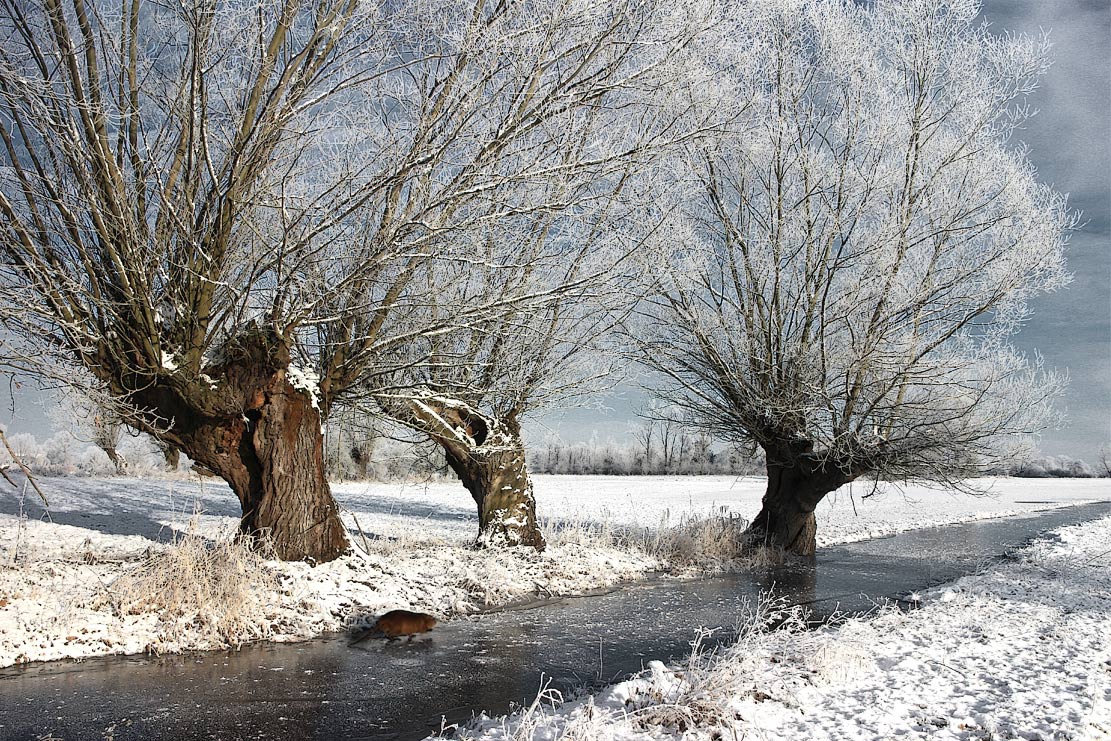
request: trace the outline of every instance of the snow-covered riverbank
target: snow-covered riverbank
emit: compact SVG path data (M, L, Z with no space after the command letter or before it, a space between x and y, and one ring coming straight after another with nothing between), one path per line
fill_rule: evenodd
M523 549L480 551L470 547L476 527L470 500L459 484L345 484L334 487L356 545L356 553L320 567L263 560L227 542L238 516L235 499L223 484L157 480L58 478L40 482L51 504L49 518L31 491L21 498L8 491L0 493L0 666L27 661L82 657L108 653L161 652L217 648L256 639L299 640L364 622L384 610L406 606L447 617L538 597L581 593L664 569L687 573L722 567L732 552L725 540L758 510L764 480L723 477L537 477L535 486L551 546L542 554ZM976 482L988 494L978 497L912 488L903 493L884 489L863 501L871 486L842 491L819 508L819 542L826 545L917 528L1111 498L1111 482L1104 480L1000 480Z
M805 632L789 620L779 631L743 633L736 645L714 656L695 656L679 667L652 662L641 676L556 708L544 699L515 716L486 719L461 734L461 738L510 739L732 739L1111 739L1111 518L1057 530L1017 554L1017 559L920 595L922 608L906 613L888 609L866 619L850 619L838 627ZM753 627L778 617L764 612Z

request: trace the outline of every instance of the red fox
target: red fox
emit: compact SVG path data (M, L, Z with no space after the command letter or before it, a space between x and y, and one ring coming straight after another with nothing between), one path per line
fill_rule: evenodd
M388 639L392 640L402 636L408 636L410 641L417 634L430 631L437 623L436 618L429 614L398 609L387 612L378 619L373 626L351 644L357 643L375 634L384 636Z

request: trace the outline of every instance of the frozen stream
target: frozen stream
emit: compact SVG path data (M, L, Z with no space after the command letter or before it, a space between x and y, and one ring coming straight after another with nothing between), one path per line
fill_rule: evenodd
M387 643L371 640L349 648L349 635L296 644L259 644L237 651L161 657L109 657L0 669L0 738L200 738L278 738L289 739L380 738L415 739L440 728L442 716L449 723L465 721L475 712L505 713L511 703L530 700L540 685L541 671L561 690L626 676L650 659L684 656L698 628L726 628L718 634L726 638L744 602L771 588L793 602L809 605L818 620L836 610L863 611L882 598L894 597L962 575L1044 530L1111 514L1111 501L998 520L912 531L894 537L823 549L813 563L694 581L660 580L634 584L604 595L567 599L537 607L491 614L441 625L425 641Z

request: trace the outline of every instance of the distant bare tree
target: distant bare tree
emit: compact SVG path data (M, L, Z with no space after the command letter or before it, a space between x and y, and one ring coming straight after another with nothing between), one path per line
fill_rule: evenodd
M165 443L158 442L157 447L162 454L165 461L166 470L171 472L178 471L180 464L180 452L177 448Z
M117 475L126 474L128 467L127 461L119 449L122 435L126 432L124 420L127 411L109 395L102 393L95 389L78 386L53 389L54 401L48 406L47 414L55 429L76 440L92 443L102 450L111 462Z
M371 475L371 465L378 441L382 434L377 419L365 417L352 410L341 409L329 416L325 431L325 446L326 464L330 478L365 480Z
M93 417L93 442L106 454L113 465L117 474L121 475L127 472L127 461L118 450L121 433L123 429L123 423L121 419L108 412L103 412Z
M643 473L651 473L653 469L654 449L653 444L656 428L655 422L650 420L634 434L635 440L642 446L643 456Z
M1099 450L1098 466L1096 475L1103 477L1111 477L1111 443L1104 443Z
M675 215L671 230L644 266L652 281L642 323L630 333L643 363L661 375L660 395L683 412L681 421L723 439L757 443L767 454L768 487L751 533L800 554L814 553L815 508L825 495L863 475L889 480L921 479L954 483L996 462L1005 444L1044 425L1060 378L1043 374L1007 342L1026 316L1029 298L1067 283L1062 254L1066 232L1075 223L1062 197L1036 181L1034 168L1010 138L1028 115L1025 99L1046 67L1046 43L1021 36L994 36L976 22L978 3L971 1L890 0L862 5L842 2L760 3L740 19L733 43L720 51L723 85L732 85L734 106L722 108L730 130L710 146L691 147L674 172L692 174L662 206Z

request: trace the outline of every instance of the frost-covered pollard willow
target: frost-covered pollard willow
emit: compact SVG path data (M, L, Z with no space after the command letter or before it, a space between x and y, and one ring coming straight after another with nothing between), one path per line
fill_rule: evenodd
M459 291L472 264L512 265L520 243L545 236L520 232L515 240L475 239L541 223L528 214L589 213L603 205L592 185L620 175L653 141L627 136L646 115L627 93L657 90L698 25L692 6L652 2L421 0L375 3L352 0L188 0L178 3L90 0L1 1L0 6L0 278L5 354L24 370L102 389L118 400L126 422L183 451L227 480L243 505L242 531L266 535L280 558L329 561L349 546L323 471L321 425L332 409L382 393L382 378L432 362L433 337L491 325L509 313L543 308L567 289L558 281L506 280L495 295ZM546 250L529 270L567 264L559 250Z
M523 417L541 408L589 402L592 396L622 378L616 354L604 352L616 315L629 302L612 300L619 286L628 285L632 260L621 260L636 247L625 239L642 231L639 226L621 226L627 207L588 220L542 215L543 226L526 230L546 238L523 241L511 234L505 235L522 251L513 264L471 266L464 295L503 294L507 281L529 283L533 292L547 292L555 284L563 287L558 296L545 304L506 312L500 320L430 338L429 355L435 362L392 374L377 396L379 407L391 418L430 437L443 449L446 461L475 500L478 508L480 542L544 547L544 540L537 523L536 505L521 432ZM565 258L559 270L553 265L536 272L535 267L552 261L546 255L553 250ZM465 298L457 296L440 311L453 311ZM547 245L553 230L561 234ZM611 200L615 183L609 183Z
M650 267L654 283L645 313L649 328L641 357L665 378L665 396L685 411L688 422L727 439L757 443L766 452L769 481L762 509L750 528L753 533L802 554L815 548L815 508L825 495L861 476L955 482L996 458L1011 439L1042 426L1059 379L1042 373L1007 342L1026 316L1029 298L1067 283L1061 251L1073 222L1062 197L1041 184L1014 135L1028 113L1025 100L1048 63L1045 40L998 34L975 22L979 5L972 0L885 0L864 4L831 0L755 0L737 25L735 44L717 57L724 78L734 89L722 136L710 146L689 149L675 170L692 174L679 187L671 233Z
M515 302L493 320L459 325L451 331L426 337L420 353L430 360L380 376L374 395L379 409L392 419L426 434L444 450L446 461L478 504L479 542L543 546L521 432L522 420L536 409L584 402L622 377L617 356L603 349L613 339L612 326L629 307L628 287L637 268L632 256L658 223L648 206L654 193L652 163L676 141L700 135L704 121L684 113L685 106L667 107L667 99L637 102L644 92L628 90L610 96L609 105L582 113L581 131L589 135L560 156L566 157L582 146L614 148L630 153L567 191L567 182L532 183L516 195L501 188L498 197L520 199L497 223L482 223L474 234L453 233L452 240L473 239L473 259L461 266L438 266L438 300L421 307L420 325L442 326L451 314L482 296L526 295L547 297L542 301ZM685 54L682 64L684 89L699 66L696 55ZM575 203L573 208L526 208L528 203ZM490 247L501 244L513 246L507 255Z

